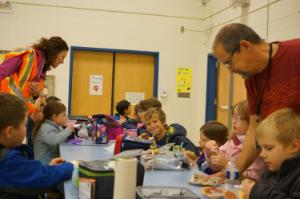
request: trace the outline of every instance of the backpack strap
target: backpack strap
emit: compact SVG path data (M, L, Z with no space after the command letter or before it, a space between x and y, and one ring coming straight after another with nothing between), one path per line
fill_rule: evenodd
M9 150L10 149L4 148L0 148L0 161L4 160L6 157Z

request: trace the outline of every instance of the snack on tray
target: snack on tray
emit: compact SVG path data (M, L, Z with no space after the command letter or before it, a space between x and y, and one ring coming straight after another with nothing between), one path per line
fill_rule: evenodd
M225 194L226 191L222 188L214 187L203 187L201 190L202 194L207 197L209 198L213 198L215 199L219 198L223 198Z
M214 176L210 176L197 173L195 173L190 182L192 184L198 185L215 186L220 186L218 185L224 184L224 180L222 178Z
M237 193L230 191L225 190L224 188L216 187L203 187L201 190L202 194L208 198L212 199L216 199L220 198L225 199L245 199L245 197L244 192L243 192L240 190L237 191Z
M235 194L234 192L230 191L226 191L225 194L225 199L238 199Z

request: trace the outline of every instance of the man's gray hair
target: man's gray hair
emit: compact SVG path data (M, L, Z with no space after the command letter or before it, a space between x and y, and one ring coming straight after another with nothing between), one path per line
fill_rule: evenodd
M247 26L243 24L237 23L233 23L225 26L219 31L215 38L213 45L213 49L217 46L215 45L221 44L228 53L230 53L236 48L238 48L237 50L239 50L238 46L241 40L245 40L254 44L258 44L262 42L262 40L260 37L254 30Z

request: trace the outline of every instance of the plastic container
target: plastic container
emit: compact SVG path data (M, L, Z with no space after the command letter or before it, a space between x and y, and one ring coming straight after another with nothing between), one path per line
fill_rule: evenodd
M198 199L200 198L196 196L195 193L190 190L190 189L182 187L169 187L145 186L138 186L136 189L138 196L142 199L167 199L171 198L182 199Z
M240 176L239 170L236 167L234 161L229 161L226 168L225 175L225 189L230 191L234 191L239 185L240 184L239 180Z

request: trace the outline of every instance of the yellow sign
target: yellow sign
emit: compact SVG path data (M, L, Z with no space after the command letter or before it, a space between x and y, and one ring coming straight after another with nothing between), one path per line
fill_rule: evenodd
M178 97L182 97L189 98L191 93L191 85L192 71L191 67L180 67L176 69L176 89L177 95Z

